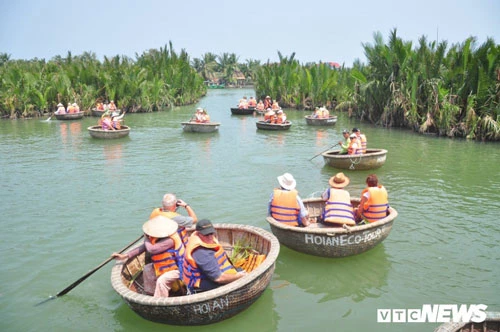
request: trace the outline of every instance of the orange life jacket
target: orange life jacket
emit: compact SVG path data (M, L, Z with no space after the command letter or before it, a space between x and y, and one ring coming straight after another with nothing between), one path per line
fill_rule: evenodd
M356 154L354 155L362 154L362 149L360 145L358 140L356 139L351 139L349 143L348 152L349 155ZM356 150L354 153L354 149L353 145L356 144L357 146Z
M209 244L202 241L199 237L197 232L195 231L190 238L185 252L183 265L182 278L184 282L191 291L196 288L199 288L203 277L203 275L199 269L192 255L197 248L201 247L213 250L213 252L221 273L225 273L236 274L237 272L231 263L222 245L218 243L217 239L214 238L215 244Z
M169 249L164 252L152 255L151 254L151 258L155 271L157 277L168 271L175 270L182 271L183 262L183 258L185 253L185 248L178 234L175 233L168 237L174 241L174 247ZM151 238L150 236L150 240L154 245L157 240L156 238Z
M166 217L170 219L172 219L177 216L182 216L178 213L173 211L165 211L161 208L155 208L150 215L149 219L151 219L159 215L165 216ZM186 246L189 238L186 228L181 226L178 226L177 232L179 235L184 245L185 246Z
M350 196L347 191L342 189L330 188L328 194L328 198L326 202L325 209L323 213L323 219L325 223L355 225L355 221L353 212L353 208L350 200Z
M386 189L381 185L375 187L369 187L364 190L362 194L368 191L369 193L369 198L363 207L363 217L370 222L374 222L381 219L385 218L387 215L389 206L388 201L388 195Z
M360 134L359 138L361 143L362 153L366 153L367 146L367 142L366 137L364 134Z
M274 189L273 198L271 202L270 211L270 215L276 220L284 223L291 226L297 226L302 224L300 216L300 207L297 201L298 192L295 190L290 190Z

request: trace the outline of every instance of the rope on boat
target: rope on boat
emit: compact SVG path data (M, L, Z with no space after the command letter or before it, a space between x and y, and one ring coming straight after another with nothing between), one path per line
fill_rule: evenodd
M351 165L350 165L349 169L353 170L356 168L353 166L359 164L361 160L361 156L360 155L357 159L357 161L355 157L354 159L350 157L349 160L351 161Z

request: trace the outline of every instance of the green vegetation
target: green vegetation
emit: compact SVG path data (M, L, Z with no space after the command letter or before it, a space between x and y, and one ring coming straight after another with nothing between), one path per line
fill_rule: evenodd
M192 104L207 93L206 83L223 83L229 85L239 85L253 82L257 98L269 95L283 107L310 110L317 106L323 106L340 111L347 111L350 116L382 126L410 128L418 132L493 141L500 141L500 47L491 38L477 47L475 38L471 37L461 44L448 46L446 41L437 42L421 37L416 47L398 37L394 28L385 44L380 33L374 33L374 43L363 44L368 64L356 61L352 68L335 68L326 63L300 64L293 53L289 58L278 52L279 62L262 64L254 59L241 64L234 53L213 54L207 53L191 62L187 53L183 50L178 54L173 51L172 44L158 50L153 49L136 56L136 60L118 56L98 61L92 52L78 56L56 57L51 60L9 60L9 55L0 53L0 116L13 118L38 116L55 110L57 103L76 102L87 113L98 101L115 100L120 108L130 112L145 112L158 111L171 106Z
M87 52L80 56L74 56L70 53L64 58L58 56L48 61L36 59L30 60L10 60L8 55L0 53L0 114L4 117L16 118L23 117L35 117L55 110L58 103L78 103L81 109L87 112L93 108L96 102L114 100L121 109L130 112L149 112L176 105L185 105L194 103L207 92L201 76L191 67L189 56L183 49L178 55L170 44L158 50L153 49L136 56L135 62L129 58L117 56L110 58L105 57L102 63L96 59L95 54Z
M327 64L312 64L300 65L293 55L289 58L279 55L279 63L267 63L258 70L255 76L255 89L259 97L266 94L277 100L281 106L302 109L311 109L316 106L325 105L340 111L347 111L350 115L380 126L412 128L417 131L457 137L496 141L500 140L500 48L491 38L476 48L476 39L472 37L459 45L453 45L448 49L447 41L437 42L428 42L425 37L421 37L417 46L412 49L412 43L403 41L394 30L390 33L389 42L385 45L380 33L374 33L374 43L363 45L368 62L367 66L356 62L352 68L331 69Z

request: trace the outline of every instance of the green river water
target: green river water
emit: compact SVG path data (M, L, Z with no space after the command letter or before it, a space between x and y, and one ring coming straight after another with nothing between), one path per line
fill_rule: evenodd
M196 105L171 109L160 113L125 115L125 121L132 129L129 137L118 140L91 139L86 128L98 120L88 117L78 121L38 120L0 121L0 196L1 236L0 331L335 331L434 331L438 323L377 323L377 309L420 309L425 304L486 304L489 311L500 311L500 229L498 216L500 212L500 152L499 145L417 135L407 130L377 128L348 118L342 113L336 125L326 128L307 126L301 111L285 110L293 125L287 133L256 130L256 116L232 116L230 110L243 95L252 96L254 91L245 89L212 90ZM359 196L368 174L375 172L389 192L390 204L400 213L388 238L372 250L360 255L339 259L329 259L305 255L281 246L273 280L262 296L247 310L230 319L213 325L197 327L168 326L147 321L134 313L110 286L110 271L113 263L109 263L66 295L39 306L35 304L59 292L141 234L141 227L154 207L159 207L163 193L174 192L194 208L199 218L207 218L216 223L250 224L271 231L265 219L270 192L277 184L276 177L286 172L294 174L301 197L305 198L325 189L329 178L338 171L324 164L321 156L308 160L339 141L342 129L357 126L367 135L369 148L384 148L389 151L385 165L374 171L343 171L352 181L347 188L354 197ZM197 105L206 108L214 121L223 123L218 133L208 134L183 133L180 122L188 120Z

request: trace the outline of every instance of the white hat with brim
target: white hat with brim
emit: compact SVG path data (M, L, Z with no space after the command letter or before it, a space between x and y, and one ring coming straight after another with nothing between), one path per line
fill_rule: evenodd
M277 177L279 183L281 187L288 190L292 190L295 189L296 185L296 181L293 176L289 173L285 173L282 175Z
M159 215L149 220L143 224L143 232L147 235L158 238L164 238L169 236L173 234L177 231L178 226L176 222L164 216Z
M57 106L57 107L61 107L65 105L61 104L60 102Z

